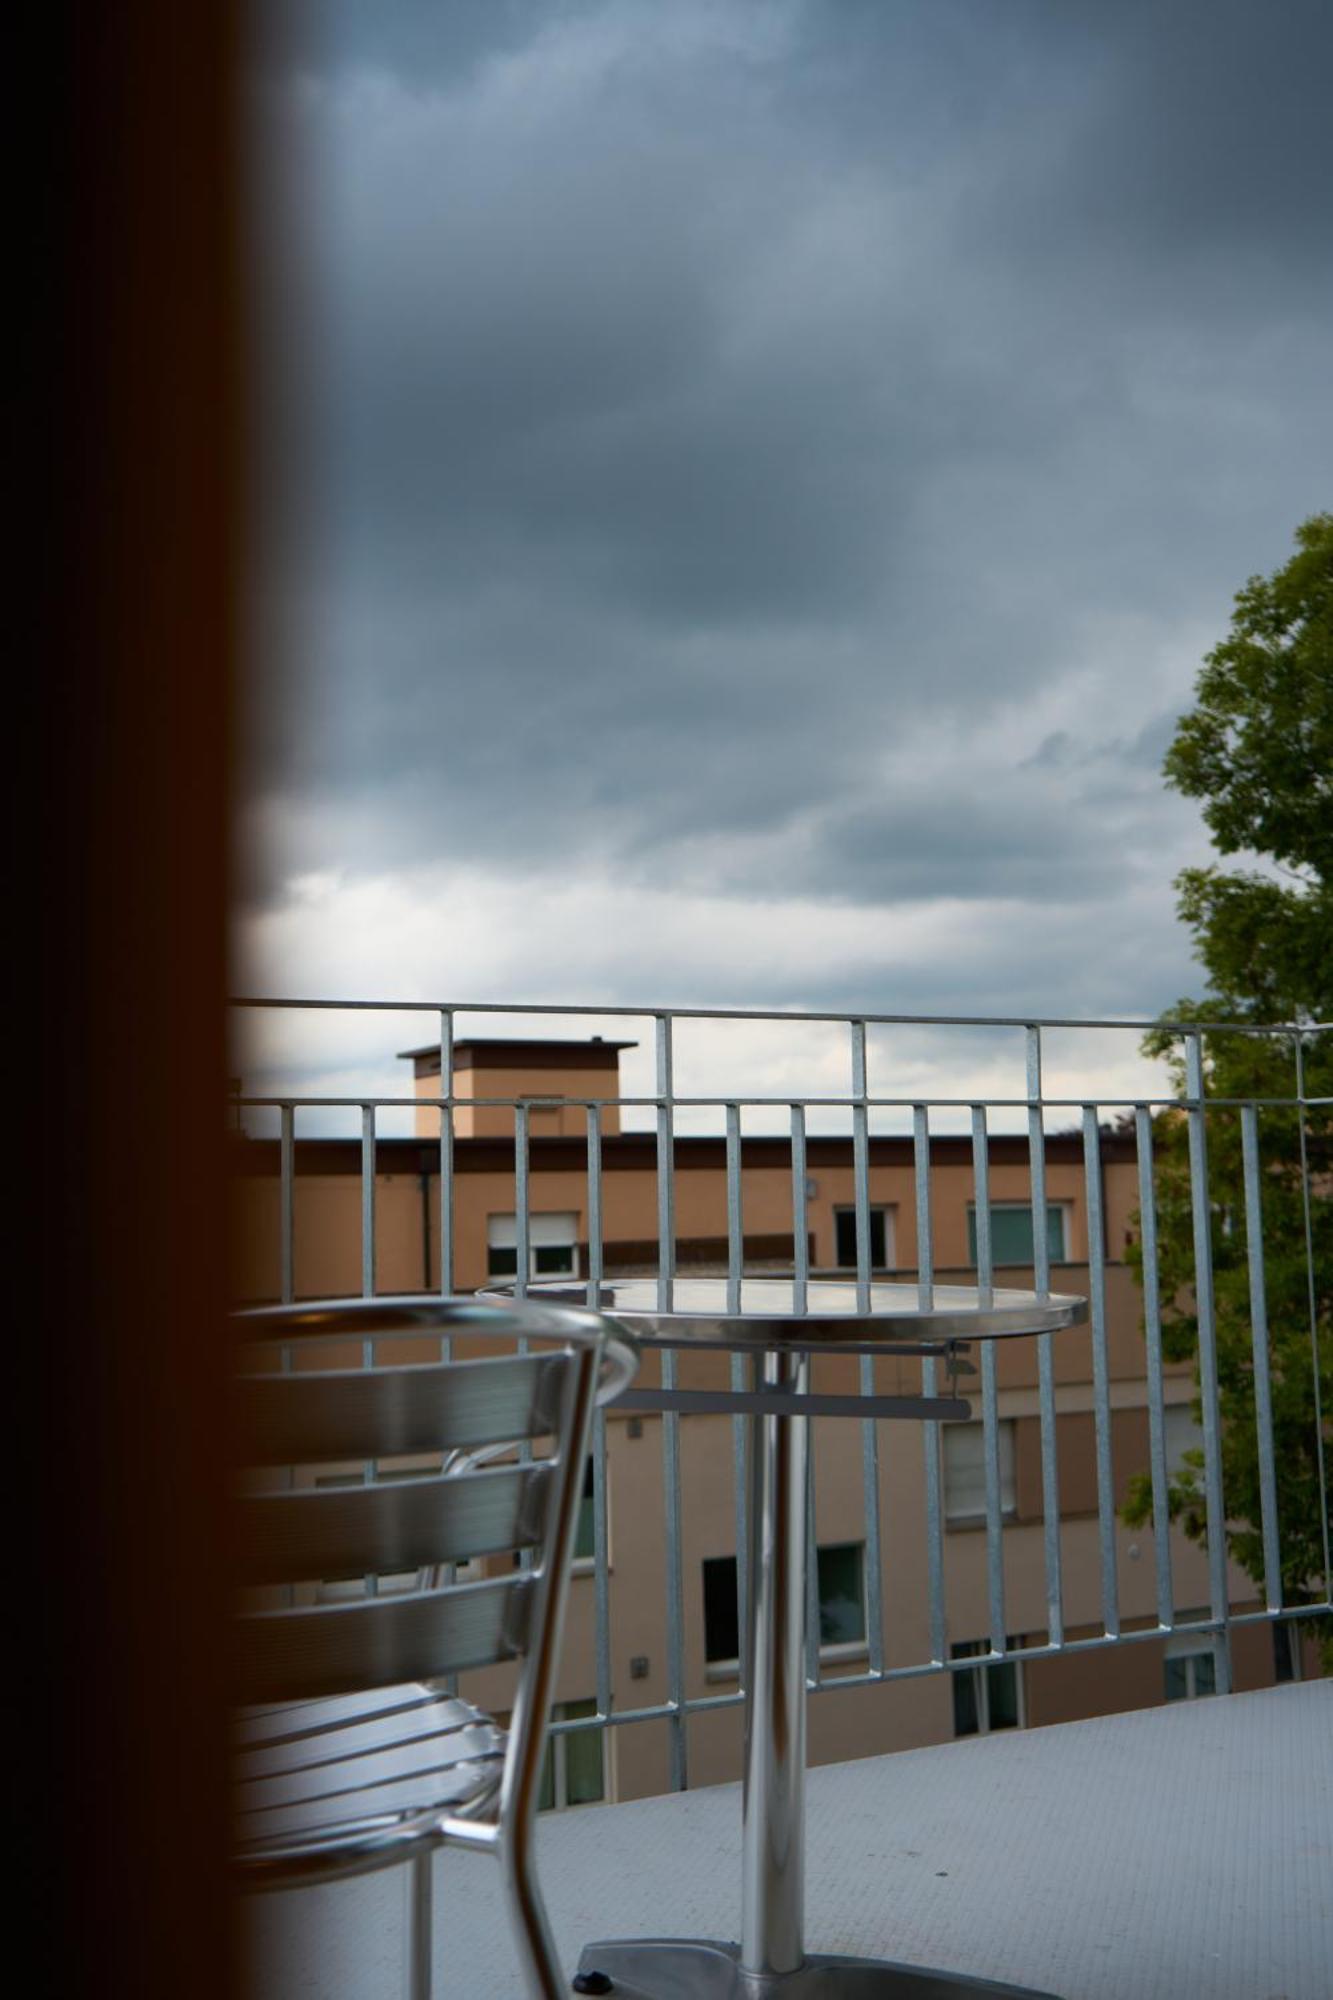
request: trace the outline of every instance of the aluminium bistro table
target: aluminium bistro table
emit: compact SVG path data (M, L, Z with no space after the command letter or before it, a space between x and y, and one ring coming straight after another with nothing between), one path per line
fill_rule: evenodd
M604 1282L595 1303L650 1347L723 1349L752 1356L749 1391L628 1390L619 1406L643 1410L740 1412L749 1418L749 1590L742 1825L742 1934L738 1944L701 1940L644 1939L594 1942L582 1954L576 1990L615 1995L617 2000L947 2000L950 1995L1019 1994L1027 1989L901 1964L804 1953L803 1937L805 1724L806 1494L810 1415L946 1420L971 1414L960 1398L812 1394L810 1356L821 1352L937 1355L952 1363L975 1341L1052 1332L1087 1320L1087 1301L1078 1296L934 1285L924 1306L918 1284L807 1280L803 1287L783 1278L641 1278ZM565 1280L530 1283L527 1291L585 1302L588 1289Z

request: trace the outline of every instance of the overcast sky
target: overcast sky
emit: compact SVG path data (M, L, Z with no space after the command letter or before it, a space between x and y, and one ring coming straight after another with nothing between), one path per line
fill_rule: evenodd
M236 953L241 984L267 993L1148 1016L1201 984L1173 910L1172 874L1207 853L1196 809L1163 789L1160 756L1243 579L1286 558L1296 523L1332 500L1333 7L1316 0L534 0L355 0L301 7L255 83L271 305L267 557L259 606L263 672L243 821L248 871Z

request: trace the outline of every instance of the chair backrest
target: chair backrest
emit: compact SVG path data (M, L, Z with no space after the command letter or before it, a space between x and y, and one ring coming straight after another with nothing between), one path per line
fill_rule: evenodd
M619 1392L638 1366L631 1338L597 1313L538 1304L392 1298L261 1310L236 1316L243 1356L237 1378L239 1455L247 1474L239 1508L240 1581L246 1586L298 1585L367 1578L365 1592L349 1602L290 1602L243 1610L238 1621L237 1696L242 1703L299 1699L444 1676L556 1646L594 1404ZM523 1568L479 1581L377 1592L375 1580L399 1571L438 1573L472 1557L530 1551ZM415 1454L439 1454L441 1467L422 1476L319 1487L315 1468ZM515 1463L482 1464L498 1447L517 1447ZM453 1359L453 1342L483 1350ZM550 1453L533 1457L530 1446L549 1438Z

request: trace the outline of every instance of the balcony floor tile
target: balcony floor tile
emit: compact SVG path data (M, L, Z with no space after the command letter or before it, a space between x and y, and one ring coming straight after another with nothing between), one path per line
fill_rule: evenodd
M806 1939L811 1950L890 1958L1038 1986L1075 2000L1329 2000L1333 1977L1333 1687L1327 1682L1208 1700L824 1767L809 1774ZM549 1816L540 1825L541 1872L558 1941L572 1972L583 1942L593 1936L671 1935L734 1938L739 1923L739 1789L729 1787ZM399 2000L404 1879L381 1876L256 1902L252 1926L264 2000ZM498 1893L498 1870L486 1858L451 1852L437 1861L437 2000L499 2000L519 1991Z

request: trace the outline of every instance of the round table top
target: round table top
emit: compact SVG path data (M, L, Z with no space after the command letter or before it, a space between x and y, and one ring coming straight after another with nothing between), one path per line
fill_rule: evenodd
M859 1304L855 1280L811 1279L805 1286L805 1311L798 1310L794 1279L782 1277L745 1277L736 1288L726 1278L678 1277L668 1285L665 1300L656 1277L607 1280L601 1285L594 1305L650 1344L677 1347L848 1352L900 1348L921 1353L961 1342L1047 1333L1087 1321L1087 1299L1076 1295L1044 1295L1025 1290L935 1285L930 1306L922 1307L917 1283L872 1282L868 1313ZM588 1304L588 1287L566 1278L529 1282L527 1296Z

